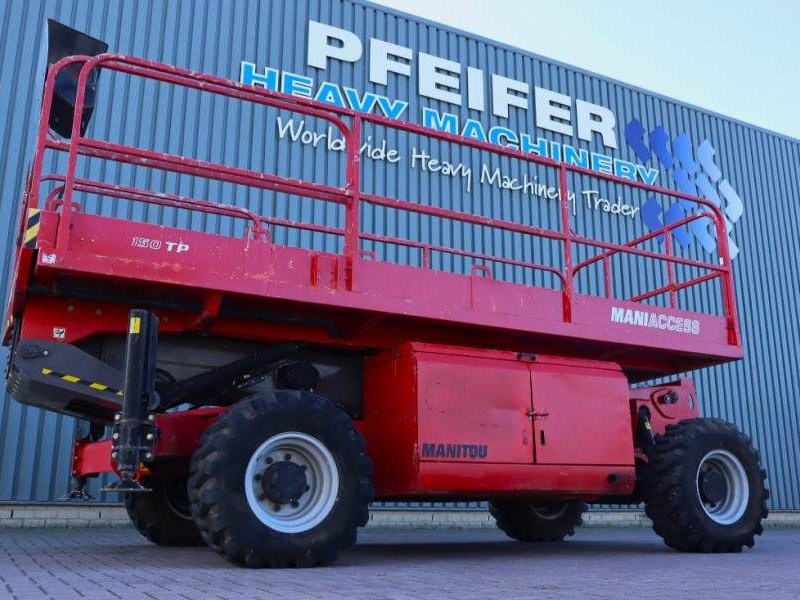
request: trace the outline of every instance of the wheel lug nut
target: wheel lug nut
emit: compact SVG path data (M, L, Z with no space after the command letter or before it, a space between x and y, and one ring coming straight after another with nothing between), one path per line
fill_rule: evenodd
M262 501L266 499L266 496L262 494L263 495L258 495L257 498L260 501Z
M284 456L284 460L287 461L291 461L292 458L290 454L288 453L287 452Z
M304 491L309 491L310 489L310 487L307 483L304 487Z
M255 475L254 478L255 481L260 481L262 478L262 474L259 473Z
M296 501L292 501L291 504L291 505L293 508L297 508L299 505L300 504Z
M278 504L275 504L274 507L274 509L276 512L281 510L282 506Z
M267 457L265 462L268 464L272 464L273 463L273 459L271 457Z

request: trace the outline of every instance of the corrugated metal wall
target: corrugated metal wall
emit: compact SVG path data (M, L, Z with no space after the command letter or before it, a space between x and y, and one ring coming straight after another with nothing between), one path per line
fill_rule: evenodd
M421 106L458 113L455 106L418 97L415 78L391 77L387 89L368 82L366 60L354 65L332 64L323 75L306 65L306 24L311 18L353 31L364 41L375 37L567 94L605 106L616 114L620 149L614 157L639 162L623 138L624 124L636 117L650 130L660 124L672 137L685 132L695 145L708 138L716 149L715 163L744 202L744 212L731 233L740 250L735 264L747 359L695 374L706 414L731 419L752 435L769 470L774 508L800 509L800 426L793 391L800 386L800 370L795 342L800 336L797 270L792 267L800 244L799 142L585 72L437 25L354 0L138 2L29 0L5 3L0 9L2 57L0 112L0 223L4 229L2 285L7 283L19 199L32 142L38 99L34 99L34 74L44 20L49 16L107 41L111 49L238 80L241 60L294 72L411 102L405 116L419 123ZM341 155L275 139L276 118L291 116L104 73L100 101L90 132L98 137L244 167L330 183L341 183ZM0 500L48 501L66 490L70 443L76 426L72 420L21 406L7 398L0 402ZM546 227L559 226L553 202L520 202L519 195L478 184L467 194L461 181L366 160L363 184L367 191L478 214L491 215ZM81 168L92 176L241 205L259 212L303 221L341 225L341 210L316 201L287 202L286 196L256 192L241 187L86 160ZM558 248L525 238L376 207L364 211L365 226L378 233L476 249L527 260L545 258ZM85 209L237 235L241 226L223 218L205 217L86 197ZM406 157L415 146L455 162L493 163L512 175L522 173L520 164L479 153L374 128L364 134L384 139ZM641 222L577 208L574 227L580 232L619 240L644 231ZM535 134L530 111L513 111L508 121L463 108L459 116ZM285 230L276 232L277 242L336 250L339 243L335 238ZM654 264L616 264L631 285L658 277ZM494 277L553 285L543 276L493 265ZM420 257L403 248L375 245L381 259L416 263ZM682 295L687 307L713 304L713 286ZM436 268L462 272L470 266L449 255L434 256ZM707 257L696 242L681 251L687 256ZM638 207L646 197L628 193L625 200ZM602 145L574 141L573 145L603 152ZM533 169L540 180L555 183L553 174ZM613 198L615 190L595 182L594 187ZM659 183L675 187L665 167ZM598 285L596 272L586 286L588 290ZM555 134L543 134L549 139L570 142ZM571 189L587 183L573 179Z

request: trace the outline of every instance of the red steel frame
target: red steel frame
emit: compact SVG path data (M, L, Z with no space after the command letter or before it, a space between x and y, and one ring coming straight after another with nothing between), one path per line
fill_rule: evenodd
M719 207L703 198L594 171L524 152L432 130L425 127L234 83L224 79L150 61L107 53L95 57L75 56L62 59L48 71L34 161L29 180L23 209L43 207L42 230L53 235L40 235L39 250L59 256L58 265L43 263L39 256L38 270L59 269L104 275L107 266L70 252L73 220L89 218L71 198L76 191L246 219L250 222L247 239L270 243L269 225L280 225L344 237L344 292L359 292L361 278L375 254L361 248L361 241L383 242L420 249L422 270L429 270L431 252L439 251L465 257L548 272L560 280L560 323L544 321L529 333L578 340L607 341L639 348L659 348L692 356L695 362L669 361L671 372L741 358L741 346L725 220ZM102 68L327 120L343 133L346 149L346 186L339 188L83 137L79 125L89 73ZM559 170L561 230L546 229L363 193L360 188L361 165L359 152L362 126L365 122L530 162ZM242 208L79 178L75 174L79 155L229 182L336 203L345 207L345 229L261 216ZM580 236L571 231L567 176L571 172L702 205L704 210L621 245ZM359 219L362 202L554 240L563 244L563 268L361 231ZM608 322L609 303L635 303L667 293L673 314L704 318L704 330L713 332L696 340L635 327L622 332L593 331L588 318L576 319L579 310ZM622 253L666 262L667 284L626 300L613 300L611 258ZM669 232L704 217L715 223L720 264L707 263L674 255ZM71 141L60 141L49 134L48 120L57 73L80 66ZM723 318L679 311L677 292L716 278L720 281ZM577 294L574 279L583 269L602 261L606 298ZM398 314L397 305L377 299L345 299L341 292L327 302L335 308L339 304L355 310ZM20 247L17 260L18 285L11 302L12 311L20 310L27 277L24 266L33 259ZM46 150L68 153L68 163L64 176L43 175L43 163ZM514 316L504 319L496 314L486 314L479 325L513 330ZM685 281L676 281L675 264L701 268L706 273ZM572 255L574 243L599 248L599 253L576 264ZM666 241L664 254L640 248L641 243L663 235ZM491 279L491 272L486 265L475 264L470 277ZM201 289L208 278L187 276L183 284ZM46 180L60 183L41 202L41 186ZM320 303L318 299L301 294L282 298ZM117 270L117 277L137 278L136 271ZM438 321L459 321L453 314L440 314ZM407 316L429 318L434 314L420 310ZM444 295L446 273L436 273ZM112 227L120 221L94 216ZM392 277L389 263L382 263L386 278ZM137 276L158 282L158 276L145 273ZM506 292L508 284L497 282L499 295ZM247 290L240 287L229 291L239 293ZM255 295L270 296L270 290Z

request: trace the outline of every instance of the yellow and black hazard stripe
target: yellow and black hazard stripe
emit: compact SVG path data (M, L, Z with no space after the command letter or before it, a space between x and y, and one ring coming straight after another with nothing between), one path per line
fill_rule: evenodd
M27 212L26 223L24 235L24 247L29 248L35 248L36 244L36 240L39 233L40 224L41 210L37 208L29 208Z
M44 375L57 377L69 383L85 386L97 391L105 392L117 396L123 396L123 391L98 382L89 381L73 375L61 373L48 368L42 368L41 373Z

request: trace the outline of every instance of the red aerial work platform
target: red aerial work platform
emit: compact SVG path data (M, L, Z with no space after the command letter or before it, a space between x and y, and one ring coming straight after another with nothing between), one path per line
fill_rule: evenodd
M6 340L12 347L8 390L19 401L86 419L92 427L73 449L74 496L82 496L85 477L114 471L134 523L150 540L165 544L205 542L233 561L252 566L325 564L353 542L372 499L488 499L500 527L518 540L558 540L573 531L586 502L644 502L666 543L679 549L726 551L752 545L765 512L764 475L748 439L722 421L698 418L696 391L688 380L631 389L629 384L741 358L742 352L724 218L719 208L705 199L372 115L244 86L223 79L131 57L101 54L63 58L48 69L35 155L22 205ZM342 132L347 150L342 188L98 140L85 135L87 89L94 99L98 70L111 71L324 120ZM367 123L531 163L558 172L561 200L559 226L551 229L362 192L359 147ZM81 157L216 180L313 199L344 207L344 227L281 219L234 206L80 177L76 168ZM574 174L697 204L702 209L664 228L621 244L577 235L572 229L567 184ZM497 254L375 233L359 222L368 204L551 241L560 249L556 260L532 262ZM88 195L224 216L247 223L239 238L85 212L79 199ZM614 297L613 259L621 255L657 262L666 281L631 297ZM720 251L711 261L686 258L672 250L670 231L702 218L713 222ZM60 139L51 132L59 77L77 79L70 135ZM325 234L338 241L340 253L279 245L272 236L276 226ZM721 315L682 308L679 292L716 280ZM494 279L495 264L548 273L559 285L554 289ZM420 264L403 265L381 260L368 244L376 242L414 249ZM467 275L432 268L436 253L467 258L472 265ZM602 267L601 293L578 293L577 277L596 264ZM44 173L46 153L66 155L64 173ZM590 249L589 258L576 261L576 247ZM665 244L656 252L648 242L661 235ZM700 273L680 280L678 268Z

